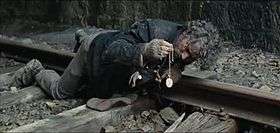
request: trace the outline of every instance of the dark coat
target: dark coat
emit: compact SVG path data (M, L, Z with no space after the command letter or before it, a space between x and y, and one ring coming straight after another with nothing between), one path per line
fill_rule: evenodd
M98 35L93 41L90 48L88 56L89 72L89 85L90 85L88 93L91 93L90 96L105 98L110 97L114 93L119 93L124 91L129 88L128 82L130 77L136 70L139 65L139 57L142 51L143 47L143 43L149 42L153 39L163 39L168 42L172 44L180 33L184 27L182 25L167 21L163 20L159 20L147 19L133 24L129 30L123 31L111 32Z

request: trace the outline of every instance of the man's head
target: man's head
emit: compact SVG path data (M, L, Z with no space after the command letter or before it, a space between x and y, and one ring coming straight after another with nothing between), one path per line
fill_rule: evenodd
M175 41L174 46L175 46L174 49L176 54L180 60L180 62L184 64L184 65L192 63L195 60L199 58L203 55L204 51L205 51L203 42L197 37L194 35L192 35L186 30L180 34Z

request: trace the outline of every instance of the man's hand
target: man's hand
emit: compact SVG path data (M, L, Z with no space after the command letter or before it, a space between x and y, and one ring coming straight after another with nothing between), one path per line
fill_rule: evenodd
M149 58L156 59L161 59L167 56L173 49L173 45L167 42L162 39L154 39L148 43L145 44L145 47L143 53L144 57L148 58L149 60Z

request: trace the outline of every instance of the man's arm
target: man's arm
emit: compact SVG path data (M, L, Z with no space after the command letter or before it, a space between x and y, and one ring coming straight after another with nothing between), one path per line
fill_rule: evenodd
M124 39L120 39L113 42L113 43L109 45L106 51L104 51L103 56L104 61L107 62L121 63L121 64L133 66L139 66L140 61L140 57L144 50L144 44L133 45L133 44Z
M174 40L177 36L179 32L178 32L179 30L184 28L183 25L179 24L164 20L156 19L145 19L147 20L138 21L134 23L131 27L130 32L136 36L141 40L145 42L148 42L154 39L164 39L165 41L173 43Z
M120 39L113 42L113 43L109 45L106 51L104 51L103 56L104 61L119 63L132 66L140 66L141 54L142 56L144 61L155 59L159 59L165 57L169 52L173 50L173 46L167 42L163 40L159 39L155 39L147 43L140 43L134 44L131 42L127 40L123 39Z

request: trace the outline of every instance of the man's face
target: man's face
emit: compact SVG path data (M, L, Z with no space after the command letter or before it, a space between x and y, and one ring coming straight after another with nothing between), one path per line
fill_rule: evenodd
M183 37L180 39L178 39L177 44L177 48L175 48L175 53L176 51L177 55L179 55L182 62L182 63L187 64L193 63L192 62L200 57L200 52L202 49L201 45L201 41L196 40L192 40L188 37Z

